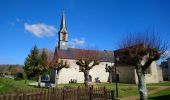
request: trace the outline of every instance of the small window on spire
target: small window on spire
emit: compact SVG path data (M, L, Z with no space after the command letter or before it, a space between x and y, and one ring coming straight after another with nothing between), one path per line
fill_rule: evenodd
M66 33L63 33L63 35L62 40L65 41L66 41Z

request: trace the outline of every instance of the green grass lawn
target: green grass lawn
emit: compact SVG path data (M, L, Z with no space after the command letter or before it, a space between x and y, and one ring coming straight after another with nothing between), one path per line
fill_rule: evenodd
M157 93L153 94L149 96L148 100L170 100L170 88L163 90Z
M170 82L166 81L164 82L157 83L147 84L147 86L170 86Z
M18 90L27 90L35 88L34 87L28 86L29 85L25 84L25 80L16 80L8 78L0 78L0 93L12 93ZM27 83L31 82L32 81L28 81Z
M35 89L35 87L31 86L30 86L27 84L25 84L25 80L17 80L6 78L0 78L0 93L12 93L16 91L17 90L24 90ZM138 93L138 86L136 84L132 84L118 83L118 86L119 98L123 97L132 96L136 96L140 95ZM161 91L153 95L149 95L149 100L158 100L154 97L160 98L163 97L161 98L167 97L165 98L169 97L170 93L170 88L166 89L168 90L162 91ZM155 89L159 88L159 86L170 86L170 82L161 82L163 83L147 84L148 92ZM115 90L115 83L110 84L108 83L98 83L93 85L95 86L93 87L104 87L104 85L107 89L111 89ZM61 87L68 86L72 87L83 86L85 85L82 83L78 83L76 84L62 84L58 85ZM33 81L28 81L27 83L31 82L35 82ZM159 100L161 99L157 99Z
M133 96L138 95L138 88L137 84L132 84L118 83L118 93L120 98L123 97L129 96ZM98 84L95 86L106 86L106 88L116 90L115 87L116 86L115 83L110 84L108 83L101 83L103 84ZM159 88L157 86L153 86L155 87L151 86L146 87L148 88L148 92L149 91Z
M138 88L137 84L132 84L118 83L118 87L119 97L122 98L120 97L133 96L138 95ZM94 85L97 87L104 87L104 85L107 89L111 89L115 90L115 88L116 84L114 83L111 84L107 83L99 83ZM80 83L76 84L61 84L60 87L68 86L75 87L80 86L84 86L84 84ZM158 88L160 86L157 86L153 84L154 85L148 86L148 91L150 91Z

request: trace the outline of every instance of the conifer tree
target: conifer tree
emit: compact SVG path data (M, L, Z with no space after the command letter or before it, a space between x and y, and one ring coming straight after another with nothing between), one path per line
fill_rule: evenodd
M45 49L44 48L40 54L39 51L37 47L38 46L34 46L30 53L26 59L24 64L25 66L24 65L24 70L26 74L26 78L27 78L29 74L33 74L38 76L38 87L40 87L41 80L41 76L48 68L48 57Z
M35 70L34 69L38 66L39 60L39 52L37 46L36 45L31 49L30 53L26 58L24 63L24 67L23 68L26 75L25 76L25 80L27 80L28 76L28 75L36 73L34 72ZM25 82L26 84L26 81Z

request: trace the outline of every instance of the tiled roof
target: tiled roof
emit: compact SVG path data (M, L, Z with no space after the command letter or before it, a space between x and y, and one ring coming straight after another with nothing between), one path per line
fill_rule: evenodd
M114 55L113 51L109 51L105 50L104 51L90 50L83 49L71 48L66 49L68 50L63 50L56 48L54 55L54 59L58 58L67 59L77 59L77 57L79 54L79 53L83 51L84 52L91 52L92 53L97 51L98 52L97 57L99 60L99 61L104 62L114 62Z

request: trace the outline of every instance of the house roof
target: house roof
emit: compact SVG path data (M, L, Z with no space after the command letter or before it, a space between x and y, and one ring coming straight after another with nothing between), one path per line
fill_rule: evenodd
M103 50L105 51L91 50L82 49L74 48L68 48L67 50L63 50L56 48L54 55L54 59L58 58L67 59L77 59L77 56L81 55L80 54L80 52L84 52L84 54L85 55L87 55L85 53L90 52L92 54L96 52L97 52L97 59L102 62L114 62L114 52L113 51ZM83 57L87 57L85 56L83 56Z

